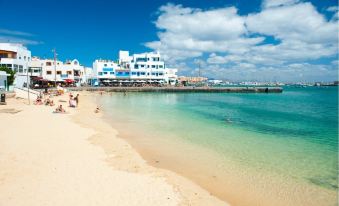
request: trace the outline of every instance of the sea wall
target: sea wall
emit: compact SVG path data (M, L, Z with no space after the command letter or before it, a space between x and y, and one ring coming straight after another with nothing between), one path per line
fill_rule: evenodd
M71 91L94 91L117 92L196 92L217 93L280 93L284 92L282 87L78 87L76 88L67 88Z

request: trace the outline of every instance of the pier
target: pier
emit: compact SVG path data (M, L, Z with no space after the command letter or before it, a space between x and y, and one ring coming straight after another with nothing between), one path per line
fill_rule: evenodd
M179 92L186 93L184 92L191 93L195 93L193 92L202 93L283 93L283 87L78 87L76 88L67 88L71 91L94 91L117 92L152 92L175 93L181 93Z

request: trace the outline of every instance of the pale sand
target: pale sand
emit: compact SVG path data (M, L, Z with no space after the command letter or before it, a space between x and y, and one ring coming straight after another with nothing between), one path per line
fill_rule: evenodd
M81 93L80 98L80 105L77 109L65 107L69 114L52 114L55 107L30 105L25 104L26 100L7 99L8 104L0 107L0 206L41 205L172 205L227 205L226 203L216 198L200 187L189 180L169 171L155 168L147 164L135 150L124 140L117 137L117 132L110 125L103 121L100 114L94 114L95 104L91 97L86 97L89 93ZM68 96L64 95L62 99L67 100ZM62 106L68 106L65 102ZM54 97L55 102L59 99Z

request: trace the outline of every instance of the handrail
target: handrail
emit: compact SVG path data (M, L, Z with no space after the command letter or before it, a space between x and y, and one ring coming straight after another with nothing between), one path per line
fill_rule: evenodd
M29 90L26 88L13 87L15 88L13 89L18 89L26 92L30 91L28 92L35 95L40 95L40 92L33 89L29 89Z

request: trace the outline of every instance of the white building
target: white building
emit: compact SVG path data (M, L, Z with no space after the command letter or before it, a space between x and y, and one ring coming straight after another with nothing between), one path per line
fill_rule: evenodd
M79 61L75 59L71 61L61 62L63 61L55 61L52 59L41 59L37 57L33 57L29 65L29 75L33 77L40 77L46 80L54 82L54 81L59 82L66 82L80 84L86 82L85 66L80 65Z
M115 71L119 68L121 67L116 63L114 61L108 60L103 60L99 59L101 60L95 60L95 62L93 64L93 71L94 75L96 75L98 79L111 79L116 78Z
M149 82L166 83L175 82L177 78L176 71L177 73L177 69L170 69L165 67L165 64L161 57L160 53L149 53L135 54L130 56L128 51L119 51L119 58L117 62L109 60L96 60L93 64L93 72L97 77L97 78L100 83L109 82Z
M15 85L19 87L21 87L25 84L27 84L27 70L29 62L30 64L31 58L31 51L30 51L25 47L21 44L15 43L0 43L0 66L6 66L6 67L11 69L16 72Z

